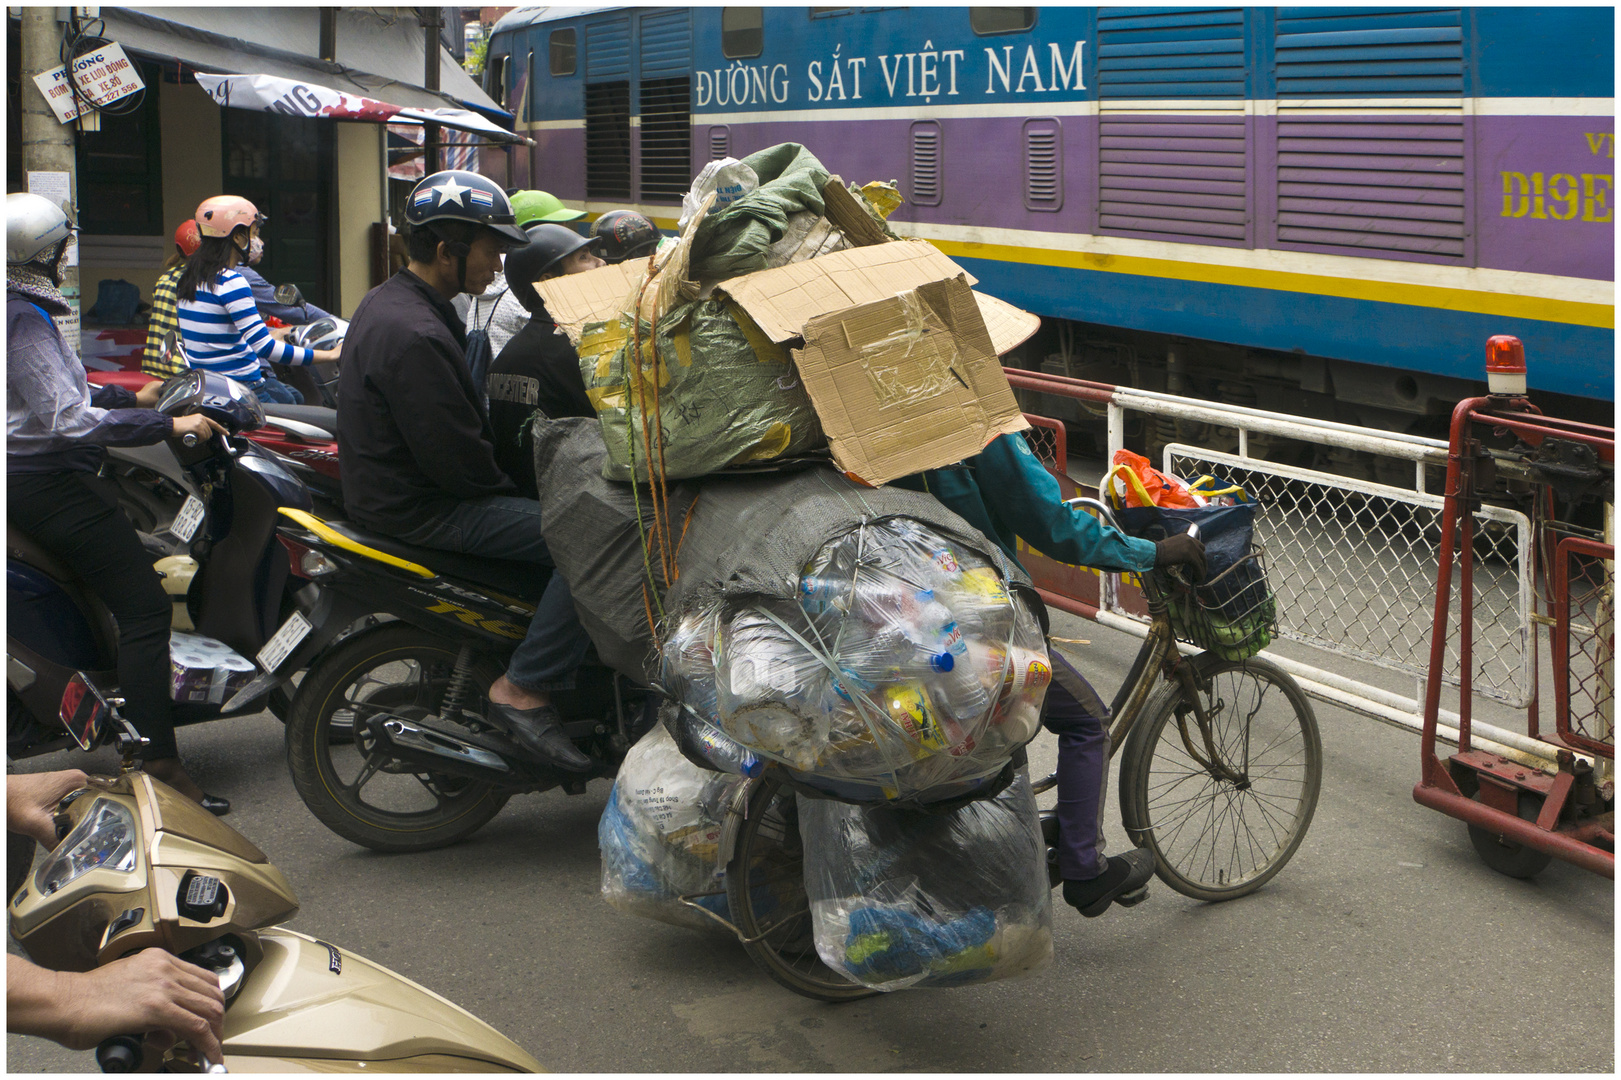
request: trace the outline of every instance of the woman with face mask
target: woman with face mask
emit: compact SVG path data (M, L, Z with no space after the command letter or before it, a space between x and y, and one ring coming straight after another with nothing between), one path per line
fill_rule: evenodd
M262 400L284 404L301 404L303 396L268 373L261 365L272 363L304 365L337 362L339 351L301 348L275 339L260 317L249 285L236 268L245 263L253 241L264 218L250 201L235 196L217 196L200 203L195 218L203 241L190 258L177 288L181 332L192 366L228 376L252 389Z

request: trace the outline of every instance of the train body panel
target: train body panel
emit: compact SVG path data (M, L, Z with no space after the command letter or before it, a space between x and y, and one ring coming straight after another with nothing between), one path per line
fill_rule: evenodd
M491 39L493 89L537 143L535 149L487 152L486 171L514 186L537 185L593 213L628 204L671 226L688 179L707 159L800 141L846 180L896 179L908 202L890 219L897 232L931 239L997 294L1050 320L1231 347L1339 362L1324 393L1405 415L1437 411L1425 387L1442 378L1478 381L1484 337L1511 332L1525 340L1533 388L1598 401L1613 401L1613 8L1304 9L938 8L765 8L559 9L508 14ZM1277 358L1239 358L1238 369L1263 369Z

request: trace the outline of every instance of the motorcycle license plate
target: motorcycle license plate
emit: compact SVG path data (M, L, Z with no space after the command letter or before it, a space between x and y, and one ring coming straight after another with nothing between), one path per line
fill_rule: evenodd
M185 502L170 526L169 531L183 543L189 543L200 525L205 515L204 503L195 496L188 496Z
M274 672L288 657L297 646L312 630L311 624L298 612L293 612L256 656L256 660L266 672Z

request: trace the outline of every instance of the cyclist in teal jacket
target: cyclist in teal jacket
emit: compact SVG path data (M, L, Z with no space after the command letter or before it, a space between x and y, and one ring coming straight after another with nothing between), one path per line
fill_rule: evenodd
M1064 503L1058 482L1032 453L1022 435L1006 434L994 439L979 454L958 464L900 478L895 486L928 492L999 545L1008 558L1017 563L1016 537L1050 558L1069 564L1122 572L1138 572L1171 565L1188 565L1198 579L1206 571L1203 544L1188 535L1156 541L1133 538ZM1053 678L1043 709L1043 725L1059 737L1058 775L1059 863L1064 899L1088 918L1103 914L1115 900L1139 890L1154 872L1153 854L1139 847L1120 856L1104 856L1101 825L1108 767L1107 707L1084 678L1055 650L1051 650Z

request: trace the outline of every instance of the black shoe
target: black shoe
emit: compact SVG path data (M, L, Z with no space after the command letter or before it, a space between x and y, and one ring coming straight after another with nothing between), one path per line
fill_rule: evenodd
M215 816L224 816L230 812L231 804L229 800L221 797L205 794L200 802L201 807Z
M549 705L528 709L521 709L501 703L490 702L487 718L510 733L519 745L542 762L567 771L581 773L594 771L595 765L591 758L582 753L562 731L559 723L560 715L555 707Z
M1089 881L1064 880L1063 894L1065 901L1079 910L1083 916L1090 918L1100 916L1118 899L1124 906L1130 906L1146 897L1146 884L1154 873L1155 861L1153 853L1147 848L1137 848L1120 856L1109 856L1106 873Z

